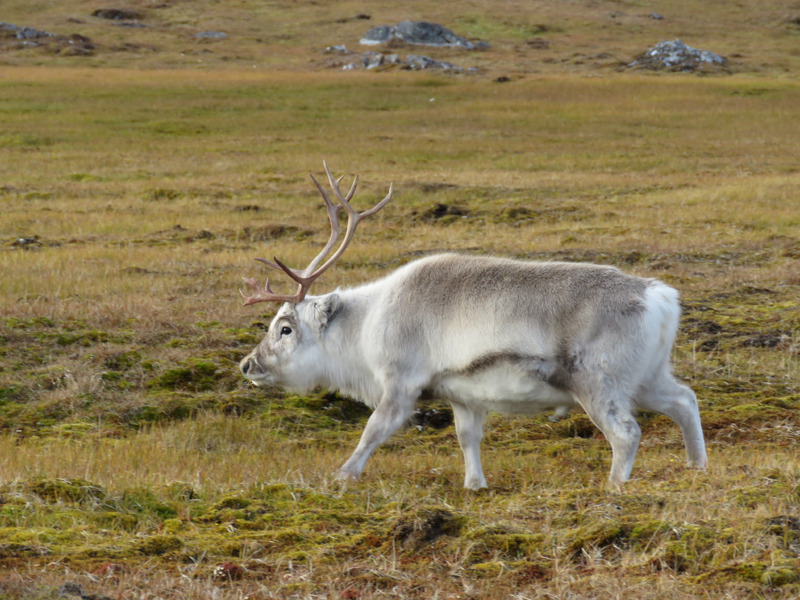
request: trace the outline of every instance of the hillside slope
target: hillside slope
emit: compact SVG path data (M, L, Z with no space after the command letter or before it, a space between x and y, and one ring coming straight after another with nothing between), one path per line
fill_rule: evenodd
M800 73L800 5L771 0L746 0L736 3L668 0L647 2L573 0L558 3L544 0L446 3L407 0L375 6L372 2L349 0L334 3L309 0L274 2L247 0L233 4L206 0L176 0L169 2L130 0L112 11L105 4L75 0L32 4L24 0L7 0L0 11L0 21L64 36L61 40L42 38L18 41L14 36L0 40L0 65L80 65L146 68L254 69L311 70L339 67L360 57L324 55L324 48L340 44L359 54L375 48L358 45L359 40L369 28L409 19L437 22L470 39L486 41L492 47L486 51L395 45L390 51L430 55L491 76L518 76L535 73L599 72L619 70L660 41L679 38L690 46L708 50L729 58L730 70L775 75ZM227 38L197 38L201 32L223 32Z

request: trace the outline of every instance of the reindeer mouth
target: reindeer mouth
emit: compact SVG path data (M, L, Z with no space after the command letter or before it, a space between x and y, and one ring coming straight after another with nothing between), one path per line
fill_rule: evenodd
M240 370L245 378L255 385L260 387L271 384L271 378L268 373L265 373L262 367L254 356L248 356L240 362Z
M273 378L266 374L257 374L245 375L246 378L253 386L261 388L270 387L276 386L277 384Z

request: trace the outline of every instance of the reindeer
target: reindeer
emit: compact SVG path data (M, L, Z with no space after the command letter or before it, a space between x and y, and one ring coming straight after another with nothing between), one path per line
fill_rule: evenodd
M326 203L331 229L329 241L305 269L295 270L278 260L255 259L286 274L299 285L294 295L280 295L250 278L243 278L253 294L241 293L247 306L261 302L283 302L261 343L239 363L243 375L257 386L280 386L301 391L323 386L355 398L374 409L353 454L338 471L341 478L358 478L373 451L407 421L422 394L448 400L453 408L457 436L465 459L465 488L478 489L487 486L479 455L486 411L529 414L552 409L560 416L574 406L582 408L611 444L612 458L609 480L618 486L630 477L641 433L634 416L639 408L667 415L680 426L689 463L703 469L708 463L695 393L671 375L670 355L678 327L680 312L677 291L657 280L628 275L610 266L556 262L534 262L443 253L412 261L379 281L318 296L307 296L310 287L346 250L360 221L382 209L392 198L393 186L376 206L359 214L349 205L358 184L358 175L345 196L325 163L329 184L338 202L334 203L312 174L311 178ZM344 208L348 217L345 236L339 248L323 263L339 238L338 212Z

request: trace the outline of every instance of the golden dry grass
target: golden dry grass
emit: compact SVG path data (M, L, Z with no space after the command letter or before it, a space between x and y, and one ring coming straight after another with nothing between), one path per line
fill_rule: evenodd
M0 598L52 598L60 593L139 598L732 598L796 598L799 592L800 389L800 221L796 107L800 105L792 6L781 4L466 3L458 8L402 1L380 11L362 2L216 4L178 1L165 10L133 0L152 28L121 28L89 18L87 5L8 2L3 20L60 32L67 26L101 45L93 57L2 47L0 76ZM682 291L685 318L675 354L676 371L700 396L711 464L708 473L686 470L678 428L663 417L642 415L643 441L631 482L622 491L603 490L611 451L582 413L552 425L544 418L490 418L484 450L490 489L476 494L461 490L462 464L453 429L424 422L395 436L371 461L363 481L342 485L330 476L355 445L366 415L350 402L320 392L304 398L246 386L235 363L256 343L273 307L242 308L236 291L242 276L266 276L252 257L276 255L295 265L313 256L328 237L323 209L306 173L319 173L324 157L338 174L361 173L360 207L376 201L393 181L398 193L390 206L361 227L345 258L317 284L318 292L371 280L424 253L447 250L527 258L601 262L667 281ZM495 48L479 55L439 49L431 55L483 69L475 78L400 72L346 73L331 69L319 49L334 43L354 44L363 28L406 18L427 18L491 42ZM725 54L742 53L731 77L658 76L616 73L615 67L657 41L674 38ZM232 43L201 43L190 36L208 28L231 32ZM234 564L234 580L215 577L215 567ZM158 47L115 52L111 46L134 42ZM550 49L535 50L525 41L546 38ZM656 10L665 21L642 18ZM351 18L371 11L370 22Z
M179 597L366 597L392 590L399 597L577 597L620 598L756 597L764 590L787 599L796 594L793 525L797 510L798 228L794 106L800 94L795 83L769 81L769 93L747 79L677 80L621 76L612 81L551 77L500 86L483 80L319 74L182 73L6 69L2 184L5 217L2 223L3 389L0 477L6 484L3 559L13 569L2 585L12 598L77 582L86 591ZM494 418L488 426L485 452L491 490L477 495L460 489L461 461L452 428L407 430L375 456L363 481L343 487L330 477L355 444L364 416L329 420L340 399L300 399L249 389L236 373L236 362L256 341L270 308L242 309L235 293L240 275L260 275L252 257L276 254L296 265L308 259L328 237L320 202L305 176L325 156L336 171L359 171L363 182L356 203L367 206L395 182L397 199L363 228L342 263L317 285L322 291L371 279L422 253L443 250L604 262L672 282L686 301L686 322L676 354L676 370L695 387L703 404L712 466L707 474L684 470L680 437L673 423L649 416L633 480L620 495L602 491L610 452L583 415L553 426L542 419ZM217 580L213 570L226 561L246 570L236 584ZM455 519L460 534L435 537L437 519ZM465 216L430 217L435 204L458 208ZM109 578L91 574L109 563L126 570ZM47 565L55 555L70 566L68 574ZM58 99L27 114L34 97ZM432 536L430 548L413 540ZM187 485L192 499L175 493Z

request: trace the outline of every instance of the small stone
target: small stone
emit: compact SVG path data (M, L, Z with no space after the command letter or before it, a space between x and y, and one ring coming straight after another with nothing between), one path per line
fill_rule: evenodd
M195 38L206 39L227 39L228 37L227 33L216 31L205 31L203 32L199 32L194 35Z
M326 47L323 52L326 54L351 54L352 52L348 50L344 44L340 45L334 45Z

